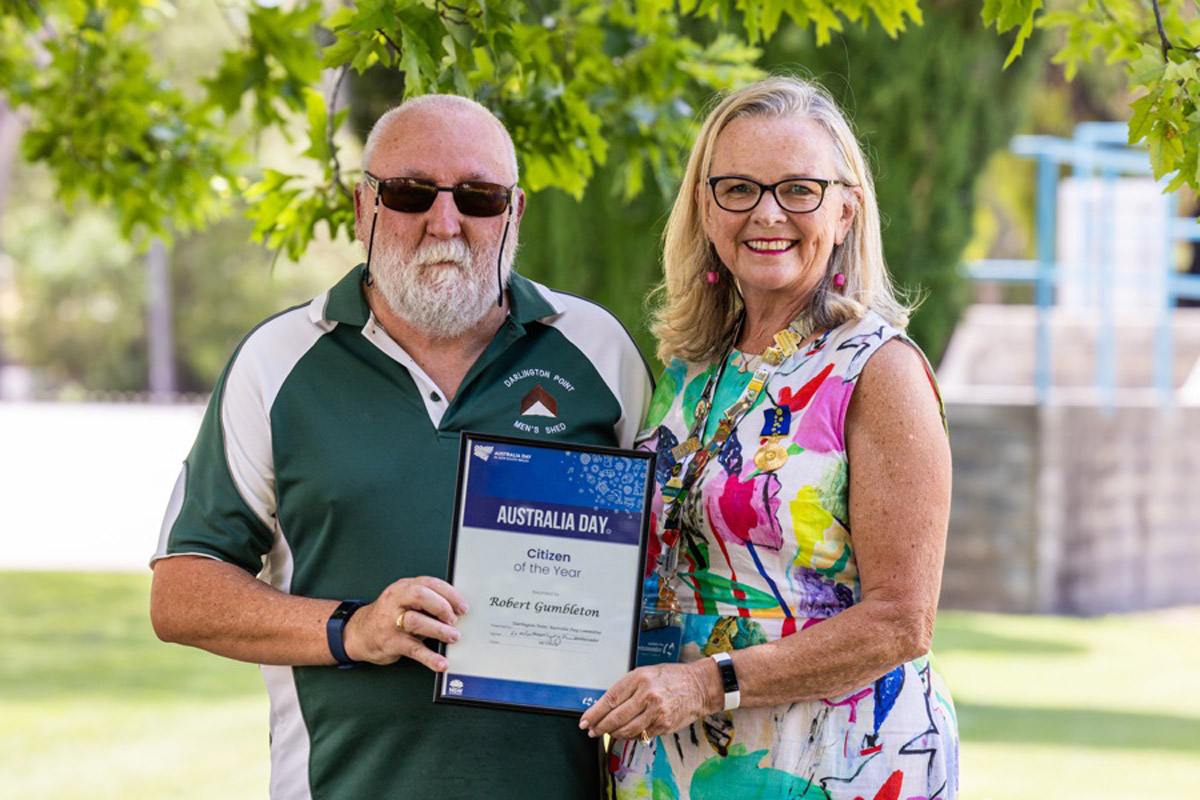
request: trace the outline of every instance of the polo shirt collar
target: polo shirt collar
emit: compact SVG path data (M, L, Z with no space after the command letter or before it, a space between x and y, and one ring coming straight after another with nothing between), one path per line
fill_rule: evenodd
M328 291L323 308L315 302L312 312L314 322L321 320L346 324L361 328L368 323L370 311L362 286L363 264L353 269ZM563 310L541 286L514 271L509 280L509 316L520 325L560 314Z
M560 314L564 310L545 291L543 287L513 271L510 276L508 291L510 308L509 314L515 322L523 325L531 322Z
M324 307L320 311L325 321L341 323L361 328L365 326L370 316L370 310L362 286L362 276L364 264L360 264L353 269L329 290Z

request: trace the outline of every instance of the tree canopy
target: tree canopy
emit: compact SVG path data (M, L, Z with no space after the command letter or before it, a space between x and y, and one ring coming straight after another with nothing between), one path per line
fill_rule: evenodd
M671 193L696 112L695 99L756 77L761 49L785 22L813 31L818 45L849 26L878 26L893 38L923 21L919 0L387 0L363 0L347 5L226 0L216 3L238 37L214 71L189 85L172 85L164 76L152 36L174 10L170 0L4 0L0 27L0 93L25 119L24 156L50 166L63 201L82 196L112 206L126 235L166 235L208 225L245 197L257 238L295 258L305 250L322 221L331 234L350 231L352 170L340 160L335 135L346 114L341 90L346 74L380 65L396 73L403 97L440 90L472 96L494 109L512 131L522 161L526 188L558 187L579 198L599 166L614 164L613 191L630 200L649 187ZM980 23L1014 33L1009 62L1018 57L1035 26L1066 30L1066 43L1054 57L1070 70L1096 56L1125 65L1134 92L1129 142L1146 142L1156 174L1176 173L1172 184L1198 187L1200 26L1193 4L1177 0L1041 0L982 0ZM287 171L251 169L250 148L265 132L286 130L297 115L306 121L308 164Z

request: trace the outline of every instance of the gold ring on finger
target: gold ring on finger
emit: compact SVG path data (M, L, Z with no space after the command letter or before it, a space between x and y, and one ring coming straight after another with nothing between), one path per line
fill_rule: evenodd
M395 624L397 629L402 632L406 632L404 625L405 616L408 612L408 609L403 609L398 616Z
M643 744L650 745L652 738L645 729L640 734L640 738Z

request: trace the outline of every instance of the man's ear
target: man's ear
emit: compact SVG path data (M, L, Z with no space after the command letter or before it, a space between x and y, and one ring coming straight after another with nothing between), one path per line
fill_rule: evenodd
M522 189L515 188L513 202L515 206L515 223L519 224L525 210L526 200L526 195Z

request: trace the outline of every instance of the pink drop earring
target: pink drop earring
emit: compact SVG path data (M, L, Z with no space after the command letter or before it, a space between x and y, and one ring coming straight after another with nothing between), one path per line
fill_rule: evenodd
M833 281L834 286L840 289L844 286L846 282L846 278L843 273L839 273L834 276Z
M718 282L719 278L718 273L714 270L709 270L706 274L706 280L708 284L714 284Z

